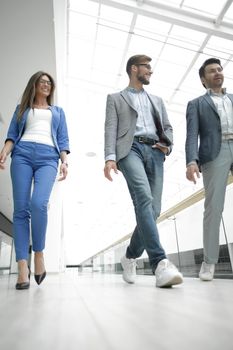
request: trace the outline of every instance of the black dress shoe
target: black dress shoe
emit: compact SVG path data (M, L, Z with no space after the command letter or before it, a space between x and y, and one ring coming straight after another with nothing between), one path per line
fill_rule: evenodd
M40 285L46 276L46 272L45 270L42 274L38 275L34 275L35 281L36 281L38 285Z

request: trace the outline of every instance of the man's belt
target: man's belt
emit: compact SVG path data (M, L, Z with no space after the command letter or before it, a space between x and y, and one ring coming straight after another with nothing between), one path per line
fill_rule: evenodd
M140 143L142 143L152 145L156 144L158 141L154 139L149 138L144 136L135 136L134 139L135 140L139 142Z

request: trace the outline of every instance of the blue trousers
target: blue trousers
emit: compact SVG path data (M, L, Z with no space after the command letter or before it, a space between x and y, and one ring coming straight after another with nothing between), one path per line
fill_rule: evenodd
M156 222L161 210L161 199L163 183L163 172L164 154L158 149L151 148L151 145L143 144L134 140L130 153L118 162L118 166L126 180L128 187L134 206L137 225L134 231L127 249L126 256L128 258L136 258L141 256L144 250L147 252L152 270L153 271L156 269L158 262L166 257L165 252L160 243L159 235Z
M32 249L36 252L43 251L45 244L45 240L47 225L47 208L52 188L56 179L59 155L55 147L43 144L31 142L20 141L14 148L12 153L11 170L11 174L13 193L14 210L13 215L13 228L16 257L16 261L23 259L28 259L30 240L30 231L32 239Z

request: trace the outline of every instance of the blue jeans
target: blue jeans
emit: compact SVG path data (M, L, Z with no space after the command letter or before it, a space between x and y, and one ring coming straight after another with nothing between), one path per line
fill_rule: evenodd
M52 188L56 178L59 155L56 149L51 146L43 144L31 142L20 141L14 148L12 153L11 170L11 174L14 206L13 221L14 240L16 256L16 261L23 259L28 259L29 246L30 242L30 226L31 224L32 247L35 252L43 251L45 244L45 239L47 224L47 207Z
M165 155L158 149L152 148L151 145L143 144L134 140L130 153L118 162L118 167L125 177L128 187L134 206L137 225L131 238L129 246L127 248L126 257L134 259L140 257L145 249L148 255L153 273L156 268L159 261L167 257L160 241L156 222L161 210L161 199L163 183L163 166Z

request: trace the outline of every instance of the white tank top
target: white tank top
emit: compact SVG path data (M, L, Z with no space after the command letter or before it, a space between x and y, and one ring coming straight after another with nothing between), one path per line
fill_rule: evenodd
M52 117L52 113L50 109L41 109L33 108L35 109L30 109L26 123L24 133L21 138L22 141L26 141L35 142L46 144L54 147L54 143L52 137L51 129Z

